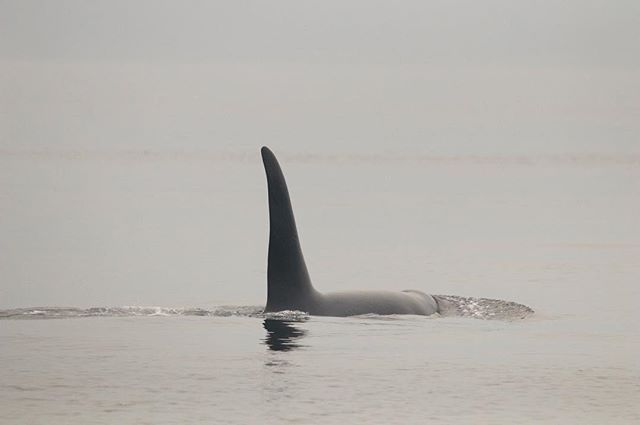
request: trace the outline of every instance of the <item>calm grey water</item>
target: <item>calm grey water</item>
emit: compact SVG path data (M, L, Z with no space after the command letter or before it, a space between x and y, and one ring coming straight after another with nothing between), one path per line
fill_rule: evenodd
M257 153L254 158L94 157L4 154L1 169L2 285L0 291L0 423L14 424L353 423L478 423L631 424L640 422L640 260L640 198L638 161L615 157L421 158L411 159L283 157L311 276L320 290L366 288L419 289L427 292L512 300L535 309L533 316L501 303L467 300L465 316L322 318L290 313L271 318L259 314L265 291L266 209L263 178Z

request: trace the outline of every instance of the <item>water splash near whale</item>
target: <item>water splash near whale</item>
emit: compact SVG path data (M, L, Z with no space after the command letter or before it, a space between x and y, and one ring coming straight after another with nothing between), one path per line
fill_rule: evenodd
M265 313L263 306L220 306L208 308L192 307L129 306L113 307L94 307L86 308L49 306L51 307L33 307L6 309L0 310L0 319L57 319L103 317L177 317L181 316L192 317L253 317L274 320L301 321L309 319L307 312L289 310ZM532 309L524 305L509 301L482 298L466 297L447 295L435 295L441 309L439 315L447 317L465 317L484 320L517 320L526 318L535 313Z

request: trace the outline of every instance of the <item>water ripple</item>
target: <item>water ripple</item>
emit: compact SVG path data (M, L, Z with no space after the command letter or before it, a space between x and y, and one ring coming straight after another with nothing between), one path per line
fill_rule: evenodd
M52 319L98 317L124 317L139 316L146 317L163 316L167 317L182 316L227 317L235 316L254 317L277 320L296 321L303 321L309 318L308 313L300 311L285 311L269 313L264 313L262 306L221 306L208 309L195 307L183 308L178 308L151 306L125 306L121 307L95 307L87 308L65 307L31 307L0 310L0 319ZM467 317L486 320L516 320L528 317L534 313L532 309L524 305L513 302L500 300L446 295L436 295L442 316L450 316ZM366 315L362 317L383 317L376 315Z

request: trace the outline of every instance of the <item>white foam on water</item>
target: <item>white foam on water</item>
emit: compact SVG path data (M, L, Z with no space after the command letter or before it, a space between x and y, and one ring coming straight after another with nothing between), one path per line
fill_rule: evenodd
M229 317L237 316L246 317L258 317L279 320L301 321L309 319L309 314L302 311L292 310L264 313L261 306L220 306L207 309L196 307L127 306L126 306L120 307L98 307L84 308L62 307L32 307L0 310L0 319L51 319L93 317L165 317L188 316ZM533 310L524 305L508 301L447 295L438 295L437 298L441 309L440 313L428 317L453 316L466 317L487 320L517 320L526 318L534 314ZM357 317L378 320L399 320L403 316L395 315L384 316L375 314L365 314Z

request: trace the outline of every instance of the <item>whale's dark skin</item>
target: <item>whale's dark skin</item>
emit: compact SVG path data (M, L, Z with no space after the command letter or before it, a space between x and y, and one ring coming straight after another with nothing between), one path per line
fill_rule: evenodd
M438 304L435 298L422 292L413 290L399 291L360 291L338 292L323 294L317 291L312 285L302 252L290 199L285 179L276 157L267 147L262 147L261 152L268 184L270 228L267 277L268 285L268 294L265 312L273 312L287 310L305 311L312 315L327 316L348 316L366 314L378 314L382 315L399 314L430 315L438 311Z

